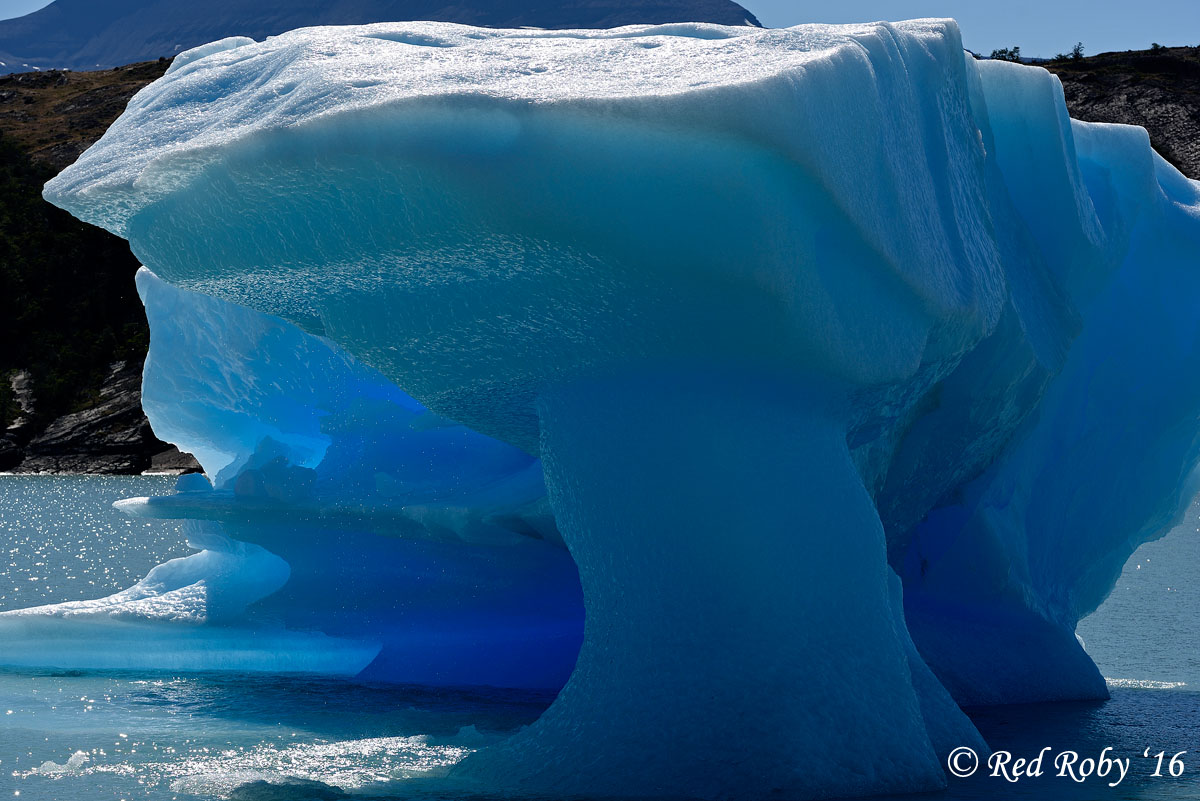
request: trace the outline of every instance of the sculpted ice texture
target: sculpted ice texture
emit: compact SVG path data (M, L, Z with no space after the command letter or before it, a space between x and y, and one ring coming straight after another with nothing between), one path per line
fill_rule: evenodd
M156 431L173 442L186 443L214 484L190 483L199 490L216 488L217 495L185 493L157 501L162 508L206 505L219 517L220 502L237 500L239 509L271 512L307 510L322 516L363 514L369 504L371 513L395 518L415 535L483 542L559 539L548 507L540 462L524 452L431 413L373 369L359 363L336 346L285 321L222 300L177 289L142 268L136 280L154 334L143 375L143 406Z
M921 22L760 30L685 25L582 32L498 31L422 23L300 30L256 44L230 39L197 53L138 95L101 141L46 187L47 199L128 239L135 253L167 283L290 322L276 349L198 347L153 309L161 284L142 277L155 340L180 338L147 373L148 406L160 435L209 448L218 488L212 498L137 501L131 511L209 516L321 511L331 522L301 538L243 524L237 535L285 558L294 579L261 603L302 610L319 586L322 546L367 553L368 587L394 573L380 531L343 513L369 497L404 543L425 542L433 529L369 489L425 483L433 498L458 497L463 520L488 521L475 540L443 524L458 548L521 548L556 531L576 564L587 616L577 669L540 722L459 766L462 780L547 793L718 797L811 796L936 788L944 782L938 755L979 738L954 704L1104 696L1104 681L1072 634L1077 620L1101 602L1133 547L1164 530L1190 496L1197 457L1200 191L1151 152L1144 131L1071 122L1056 79L1039 69L966 58L952 21ZM410 406L373 377L382 405L354 406L367 364L464 439L419 439ZM538 520L536 498L481 492L488 475L531 489L538 455L554 525ZM234 335L246 312L184 294L178 302ZM310 608L299 618L328 635L342 622ZM509 572L539 595L551 569ZM385 604L364 604L370 629L387 624ZM368 447L377 430L398 447ZM470 618L443 617L447 636ZM408 458L418 441L429 463Z

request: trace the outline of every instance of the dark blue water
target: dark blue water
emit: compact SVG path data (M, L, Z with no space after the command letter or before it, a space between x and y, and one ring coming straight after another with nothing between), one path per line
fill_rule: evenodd
M438 797L438 778L470 752L535 719L551 698L539 694L388 686L325 678L0 669L0 796L47 801L225 798L250 782L288 777L317 781L356 797ZM954 779L946 792L912 797L937 801L970 799L1065 799L1069 801L1200 798L1200 601L1200 590L1191 578L1200 564L1199 509L1191 510L1188 522L1160 541L1143 546L1128 565L1110 600L1078 630L1113 688L1110 702L973 709L971 715L993 748L1029 758L1048 746L1044 776L1012 782L988 775L986 764L970 779ZM104 595L131 584L157 562L188 552L175 524L129 520L109 508L114 499L167 491L170 478L69 478L0 476L0 610ZM1114 788L1115 774L1078 783L1057 775L1051 760L1065 750L1096 759L1106 747L1110 757L1131 759L1128 775ZM1170 777L1169 758L1181 750L1182 776ZM1157 761L1141 754L1165 752L1161 777L1152 777Z

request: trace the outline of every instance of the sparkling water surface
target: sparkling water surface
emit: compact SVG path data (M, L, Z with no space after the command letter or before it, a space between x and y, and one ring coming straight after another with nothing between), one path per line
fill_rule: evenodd
M390 686L321 677L0 669L0 797L57 801L135 799L444 797L437 778L472 751L535 719L552 699L539 693ZM904 798L950 801L954 799L1194 799L1200 797L1200 621L1200 508L1192 507L1185 523L1162 540L1143 546L1130 561L1108 602L1079 626L1079 634L1113 687L1109 702L1014 706L970 711L991 746L1027 758L1050 746L1045 776L1012 783L986 775L986 766L969 779L952 779L949 791ZM167 492L174 480L166 477L102 477L0 476L0 610L106 595L131 584L163 560L188 553L177 523L130 520L111 508L114 499ZM1095 776L1080 784L1055 776L1050 758L1067 749L1095 759L1106 746L1111 756L1132 759L1128 776L1114 788ZM321 787L265 796L249 782L287 778L322 782ZM1166 767L1172 754L1185 750L1183 775L1171 778ZM1163 777L1152 777L1156 760L1141 755L1165 751Z
M175 477L9 476L0 474L0 611L51 603L96 598L130 586L161 561L189 554L178 522L134 520L111 508L111 502L134 495L165 494L174 487Z

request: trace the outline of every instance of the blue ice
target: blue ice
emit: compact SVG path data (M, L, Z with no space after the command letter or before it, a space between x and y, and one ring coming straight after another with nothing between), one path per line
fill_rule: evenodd
M408 680L566 687L539 722L464 761L457 775L484 788L588 796L809 797L934 789L945 784L941 757L956 744L983 745L958 704L1103 697L1105 684L1074 636L1075 623L1102 602L1134 547L1165 532L1194 493L1200 450L1200 189L1155 155L1143 129L1071 121L1057 79L1039 68L970 59L951 20L763 30L694 25L580 32L498 31L427 22L300 30L259 43L233 39L193 52L137 96L101 140L45 188L48 200L125 238L148 269L138 277L153 331L144 400L157 434L199 455L211 482L192 478L172 497L126 501L129 513L204 521L288 564L289 580L239 613L237 625L276 625L381 649L368 671Z

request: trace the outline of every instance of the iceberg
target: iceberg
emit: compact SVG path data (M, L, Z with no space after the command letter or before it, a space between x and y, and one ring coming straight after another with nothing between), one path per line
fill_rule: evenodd
M125 238L147 269L137 277L153 330L144 401L157 435L197 454L212 483L190 478L173 497L123 501L128 513L202 520L287 564L284 586L238 610L238 621L271 618L287 631L381 645L369 673L401 680L565 687L538 723L463 760L453 778L482 791L617 797L802 798L936 789L946 784L941 761L957 745L987 749L958 705L1105 697L1105 683L1073 634L1076 622L1102 602L1134 548L1166 531L1195 492L1200 449L1200 189L1155 154L1143 129L1071 121L1057 79L1039 68L971 59L949 19L766 30L697 24L586 31L489 30L431 22L303 29L257 43L235 38L194 51L136 97L104 137L44 189L47 200Z

